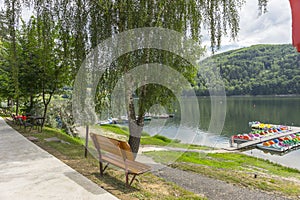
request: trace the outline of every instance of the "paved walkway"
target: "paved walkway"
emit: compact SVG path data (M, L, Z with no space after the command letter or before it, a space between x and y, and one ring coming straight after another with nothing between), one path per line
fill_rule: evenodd
M117 198L71 168L56 158L29 141L20 134L6 124L4 120L0 116L0 199L3 200L55 200L94 200L117 200Z

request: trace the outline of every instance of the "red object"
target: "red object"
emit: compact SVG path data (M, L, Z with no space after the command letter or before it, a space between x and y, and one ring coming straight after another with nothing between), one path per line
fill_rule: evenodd
M18 119L20 118L24 121L28 120L27 119L27 117L23 115L19 115L15 117Z
M290 4L292 12L292 33L293 47L294 45L297 49L299 53L300 51L300 0L290 0Z

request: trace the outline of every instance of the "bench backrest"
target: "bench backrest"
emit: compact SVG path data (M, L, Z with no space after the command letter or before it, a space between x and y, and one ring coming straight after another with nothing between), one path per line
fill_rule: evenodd
M92 133L90 134L94 144L99 154L99 155L101 159L102 153L103 153L107 152L121 157L123 158L123 160L129 159L130 160L134 160L134 156L133 155L130 147L128 143L124 141L121 141L116 139L110 138L97 134Z

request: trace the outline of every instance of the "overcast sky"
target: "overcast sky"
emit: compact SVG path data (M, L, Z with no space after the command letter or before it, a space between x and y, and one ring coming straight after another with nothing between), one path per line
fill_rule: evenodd
M258 11L257 0L247 0L246 5L242 9L240 13L240 31L235 42L229 39L224 39L222 42L222 46L220 51L224 51L239 48L256 44L283 44L292 43L291 26L291 11L290 7L289 0L270 0L267 8L268 12L260 16Z

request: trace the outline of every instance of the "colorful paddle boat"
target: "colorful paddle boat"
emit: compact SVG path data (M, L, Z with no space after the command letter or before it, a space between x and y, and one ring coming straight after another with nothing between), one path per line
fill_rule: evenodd
M300 133L295 133L297 134L292 134L285 137L281 137L277 139L270 140L256 145L259 149L267 150L269 151L284 152L291 149L295 148L300 147Z

